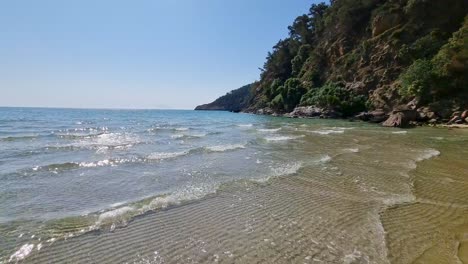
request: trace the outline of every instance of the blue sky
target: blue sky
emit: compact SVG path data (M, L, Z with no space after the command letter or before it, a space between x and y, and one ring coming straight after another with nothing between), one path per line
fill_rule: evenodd
M305 0L237 0L233 1L217 0L87 0L73 1L51 0L16 0L0 2L0 106L86 107L91 108L163 108L190 109L200 104L209 102L231 90L259 79L259 68L263 65L267 53L278 40L287 36L287 28L296 16L306 13L311 4L319 1Z

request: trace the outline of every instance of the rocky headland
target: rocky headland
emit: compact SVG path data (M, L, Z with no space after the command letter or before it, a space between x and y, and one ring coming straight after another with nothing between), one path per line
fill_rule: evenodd
M464 0L371 0L367 1L337 0L328 5L324 3L312 5L308 14L297 17L289 28L289 36L279 41L268 54L258 81L233 91L210 104L199 106L196 110L222 110L298 118L343 118L378 123L391 127L404 127L423 124L443 124L462 127L467 124L468 92L468 2Z

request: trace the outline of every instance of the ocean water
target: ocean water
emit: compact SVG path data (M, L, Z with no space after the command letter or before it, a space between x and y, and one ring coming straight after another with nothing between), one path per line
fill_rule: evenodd
M169 110L101 110L22 108L0 108L0 263L32 262L36 263L291 263L459 263L468 259L468 169L467 154L468 130L421 128L405 130L384 128L367 123L332 120L292 119L244 114Z

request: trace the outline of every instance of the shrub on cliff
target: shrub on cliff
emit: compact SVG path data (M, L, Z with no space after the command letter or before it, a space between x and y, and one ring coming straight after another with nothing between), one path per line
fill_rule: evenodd
M430 60L421 59L414 61L414 62L405 72L400 75L400 80L401 84L399 92L401 96L408 99L414 97L418 97L424 100L428 95L430 91L430 87L433 80L432 68L432 64Z
M307 91L301 81L297 78L289 78L283 85L279 85L279 81L275 80L272 84L270 88L269 95L273 98L270 105L273 109L281 111L289 111L293 110L295 106L299 104L301 98Z
M366 109L366 98L361 95L357 95L353 92L344 88L339 85L335 83L330 82L319 88L315 88L310 90L302 97L301 101L301 105L305 105L316 106L339 111L345 116L349 116Z

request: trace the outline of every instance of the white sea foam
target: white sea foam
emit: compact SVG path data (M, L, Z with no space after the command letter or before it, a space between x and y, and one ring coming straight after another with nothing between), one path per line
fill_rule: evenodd
M352 153L358 153L359 152L359 148L347 148L345 149L344 150L344 151Z
M434 149L426 149L428 150L424 150L416 159L416 161L421 161L433 158L434 157L439 156L441 154L438 150Z
M34 248L34 244L24 244L20 249L10 256L9 261L9 262L13 262L13 261L17 262L22 260L26 258L32 251Z
M183 156L189 154L189 151L181 151L179 152L159 152L151 153L147 158L151 160L161 160L175 158L181 156Z
M95 162L83 162L78 165L81 167L96 167L107 166L112 164L110 160L108 159L104 160L103 160Z
M277 132L281 130L281 128L277 128L275 129L257 129L257 131L262 132L270 133L275 132Z
M353 253L345 255L343 259L343 264L364 263L369 263L369 261L368 257L364 257L362 253L359 251L355 249L353 252Z
M241 127L253 127L253 124L239 124L236 126Z
M406 134L409 132L407 131L395 131L391 133L394 134L402 134L400 135Z
M291 163L285 164L281 166L272 168L273 176L285 176L294 174L298 172L301 167L302 169L302 163L300 162L293 162L295 163Z
M187 136L191 137L195 137L199 138L207 136L207 134L205 133L200 133L198 134L191 134Z
M184 135L182 134L174 134L176 135L171 135L171 138L175 139L179 139L184 137Z
M177 128L174 130L179 131L187 131L190 129L186 127L179 127L181 128Z
M260 183L264 183L268 181L273 177L286 176L295 174L302 168L303 164L300 162L296 162L292 163L284 164L283 165L275 167L271 167L271 174L267 176L262 178L253 179L251 180Z
M222 152L230 150L240 149L244 149L245 147L245 145L241 144L227 144L229 145L225 145L209 146L205 148L208 150L214 152Z
M105 212L99 215L97 222L98 225L109 221L115 221L116 219L123 218L124 215L132 212L136 210L134 208L129 206L125 206L111 211Z
M332 157L328 155L324 155L320 157L317 161L317 162L324 163L328 162L332 160Z
M268 141L285 141L290 140L297 139L305 137L305 135L301 135L297 136L276 136L266 137L265 139Z
M408 203L411 203L415 201L416 199L416 198L413 194L397 195L396 194L389 197L384 198L382 201L385 205L390 207L391 206Z
M135 162L137 162L141 160L137 158L132 158L130 159L108 159L92 162L84 162L78 163L79 167L91 168L94 167L115 166L121 164Z
M179 190L171 194L163 196L159 196L153 199L149 204L142 206L139 210L140 214L151 210L164 209L172 205L178 205L183 202L188 201L197 200L202 198L209 194L216 192L218 186L214 185L206 184L205 185L195 186L189 186Z
M321 135L339 134L343 134L344 132L344 130L342 129L336 130L330 129L326 130L324 129L322 130L318 130L310 131L310 132Z

